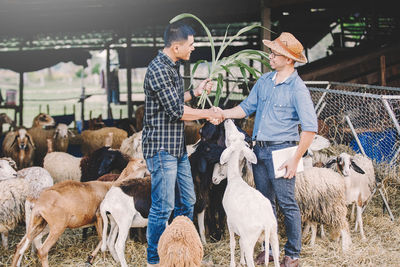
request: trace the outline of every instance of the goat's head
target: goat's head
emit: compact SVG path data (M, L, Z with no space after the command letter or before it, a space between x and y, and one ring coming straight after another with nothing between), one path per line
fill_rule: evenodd
M344 175L342 176L349 176L350 174L350 168L352 168L357 172L362 174L366 173L354 162L353 157L346 153L342 153L337 157L333 157L328 160L325 165L325 167L330 168L335 162L337 165L338 171Z
M249 144L245 140L245 134L239 131L233 121L229 119L224 122L225 130L225 143L227 148L224 150L221 156L220 161L221 164L225 164L229 159L232 153L236 151L241 153L240 160L243 156L252 163L256 164L257 159L253 151L249 148Z
M221 165L220 163L216 163L214 166L212 177L212 181L214 184L218 184L227 177L227 164L225 164Z
M147 166L144 159L135 158L131 158L128 163L126 167L123 170L120 176L124 178L124 179L128 177L137 178L142 178L146 176L146 175L150 175L149 170L148 172Z
M103 121L102 120L102 116L101 114L96 118L90 118L88 124L89 130L95 130L100 129L104 127L105 127L105 125Z
M37 127L54 126L55 124L55 122L53 118L49 115L44 113L40 113L34 118L33 122L32 127Z
M308 150L308 153L312 155L312 151L319 151L323 149L328 148L330 145L330 141L324 137L316 134Z
M121 171L126 167L127 163L127 161L124 156L119 150L115 150L111 149L108 147L103 147L93 153L94 155L96 152L97 161L99 164L98 172L98 176L100 176L111 172L112 170L117 169Z
M18 130L12 145L17 144L18 149L21 150L26 150L30 144L33 148L34 146L31 136L27 133L26 129L22 128Z
M11 166L9 161L8 160L0 159L0 181L3 180L5 180L15 178L17 177L17 173L15 169Z

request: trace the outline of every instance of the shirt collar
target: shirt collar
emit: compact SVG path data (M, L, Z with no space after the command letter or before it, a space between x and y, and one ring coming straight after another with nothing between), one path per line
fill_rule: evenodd
M295 71L288 77L283 81L281 82L282 84L285 83L289 83L297 76L298 76L297 70L293 70ZM275 72L271 79L273 81L275 81L277 73L276 70Z
M179 67L181 63L179 59L177 62L173 62L173 60L164 53L163 54L162 50L159 50L158 55L160 59L160 61L166 64L171 67L175 68L179 68Z

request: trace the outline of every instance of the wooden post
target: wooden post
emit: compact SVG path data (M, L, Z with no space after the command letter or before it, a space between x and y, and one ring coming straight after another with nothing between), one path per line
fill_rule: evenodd
M386 70L385 55L381 55L380 57L380 61L381 77L381 84L382 86L386 86Z
M261 25L267 28L267 29L271 29L271 8L266 4L270 1L262 0L261 3ZM260 33L261 38L260 42L261 48L259 48L263 51L267 51L267 47L263 44L262 40L265 39L271 40L271 32L263 29L261 27L261 35ZM266 66L262 65L261 67L263 73L267 71Z
M106 50L106 84L107 102L107 118L110 119L111 119L111 109L110 102L111 98L110 85L110 49L109 45L107 45Z
M24 83L23 72L20 72L19 75L19 110L19 126L23 126L23 93ZM17 109L14 111L17 112Z
M46 106L46 108L47 114L50 115L50 108L48 103Z
M78 128L75 126L77 126L76 123L76 118L75 114L76 112L76 108L75 104L73 104L73 108L74 120L74 129Z
M132 99L132 84L131 77L132 79L131 60L131 36L128 32L127 37L126 57L127 82L127 99L128 115L128 119L132 119L133 114Z
M83 84L84 70L84 68L82 68L81 77L81 100L80 98L81 102L81 115L82 127L83 129L84 121L84 104L86 96L85 95L85 88Z

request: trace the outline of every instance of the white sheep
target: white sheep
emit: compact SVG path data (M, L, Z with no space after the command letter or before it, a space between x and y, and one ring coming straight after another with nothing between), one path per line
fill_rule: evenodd
M346 218L347 210L345 195L345 184L340 174L330 169L324 168L310 167L304 169L304 172L296 173L295 196L298 203L301 214L302 220L306 225L302 235L306 236L311 226L311 235L310 244L315 245L316 229L317 224L327 225L331 226L334 233L333 237L336 239L341 235L342 239L342 250L345 251L350 247L351 241L348 223ZM321 234L323 237L323 231L321 227Z
M367 201L371 195L375 181L375 173L372 161L368 158L360 154L357 154L353 157L346 153L341 153L339 156L331 159L325 165L329 167L336 162L335 169L344 176L344 180L346 188L346 201L348 205L355 203L357 208L356 211L356 220L355 231L357 230L357 226L360 225L360 234L363 240L365 240L365 236L363 228L362 211L363 206ZM351 217L353 217L354 207L353 205Z
M244 140L245 138L244 134L239 132L231 119L224 122L226 138L225 141L227 147L222 154L220 160L221 164L228 163L228 168L227 177L228 181L225 193L223 199L223 204L227 217L227 221L230 237L231 267L235 266L235 257L234 255L236 242L235 239L235 233L241 237L239 241L241 252L241 257L240 262L242 265L247 264L247 266L254 266L253 254L255 245L263 231L265 236L265 244L266 248L271 241L272 254L275 260L274 265L278 267L279 263L277 259L279 258L279 246L277 230L277 222L270 201L258 191L249 185L242 179L239 167L239 162L242 156L246 157L250 162L255 163L257 162L256 156L250 149ZM268 266L268 257L265 263Z
M51 152L44 157L43 166L50 174L53 178L55 183L67 180L71 180L80 181L81 177L81 171L80 164L82 158L74 156L64 152Z
M33 201L38 198L43 189L53 185L53 180L48 172L44 169L40 167L32 167L23 169L17 172L11 167L8 161L4 160L0 160L0 231L2 234L2 242L4 247L7 248L7 232L15 228L16 226L22 219L25 213L25 222L29 221L32 208L33 208ZM34 240L35 247L40 246L40 237Z
M200 267L204 253L201 241L193 222L187 216L177 216L170 225L168 225L160 237L158 245L158 252L160 259L160 266L165 266L196 267Z

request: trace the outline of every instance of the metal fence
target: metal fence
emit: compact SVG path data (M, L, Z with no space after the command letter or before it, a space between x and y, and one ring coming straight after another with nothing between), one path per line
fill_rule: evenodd
M400 162L400 128L399 124L400 116L400 88L387 87L353 84L333 82L306 82L311 94L319 121L319 133L328 138L336 144L342 144L350 146L354 151L365 154L377 163L387 164L389 168L395 166Z

